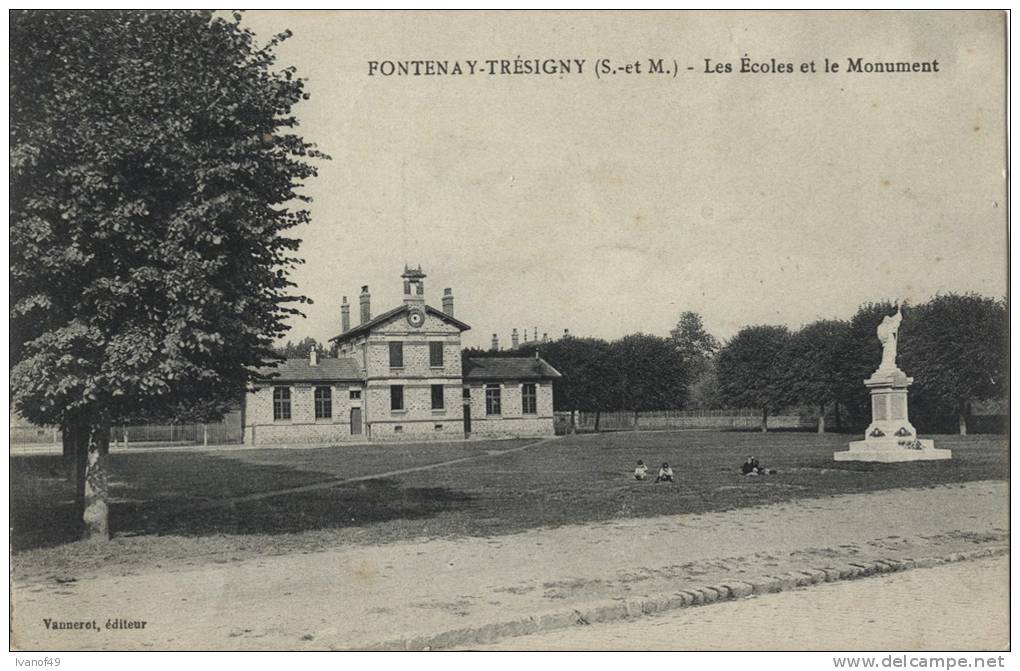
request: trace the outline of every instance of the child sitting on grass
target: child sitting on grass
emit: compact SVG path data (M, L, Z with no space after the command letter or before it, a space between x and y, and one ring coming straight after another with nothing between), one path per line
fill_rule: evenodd
M674 482L674 477L672 469L669 467L668 463L664 462L661 467L655 482Z
M634 474L635 479L641 481L646 479L648 470L647 467L642 460L638 460L637 465L635 469Z

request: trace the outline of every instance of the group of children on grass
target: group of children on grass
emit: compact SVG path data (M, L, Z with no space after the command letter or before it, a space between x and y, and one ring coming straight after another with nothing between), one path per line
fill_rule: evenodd
M746 460L741 467L741 473L745 476L755 476L778 473L775 469L767 469L760 464L759 460L752 455L748 455ZM663 482L674 482L674 474L668 463L664 462L659 471L654 483ZM634 471L634 476L636 480L643 481L647 479L649 470L642 460L638 460L637 465Z
M659 470L658 476L656 477L655 482L674 482L674 474L668 463L664 462ZM647 479L648 475L648 469L642 460L638 460L634 473L635 479L641 481Z

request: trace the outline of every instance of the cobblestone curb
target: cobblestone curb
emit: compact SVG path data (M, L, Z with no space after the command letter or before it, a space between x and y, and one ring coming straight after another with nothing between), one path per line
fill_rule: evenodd
M491 643L504 638L577 626L631 619L676 609L696 606L807 587L819 583L843 581L919 568L1006 555L1009 551L1008 546L997 546L940 556L912 559L881 559L868 562L841 564L749 579L734 580L653 597L604 602L576 609L459 629L433 634L395 639L356 649L381 650L431 650Z

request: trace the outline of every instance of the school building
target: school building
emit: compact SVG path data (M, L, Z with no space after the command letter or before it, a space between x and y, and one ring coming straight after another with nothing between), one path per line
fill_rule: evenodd
M368 286L362 286L359 298L360 318L358 326L350 326L350 306L344 296L341 305L341 333L330 340L338 350L336 358L320 358L313 352L308 359L290 359L260 371L261 381L244 399L243 430L245 444L254 445L447 440L481 437L491 438L551 436L554 432L552 384L561 374L539 357L490 357L461 360L461 334L471 327L454 317L454 299L451 288L444 289L441 310L426 304L422 268L404 268L402 304L373 317Z

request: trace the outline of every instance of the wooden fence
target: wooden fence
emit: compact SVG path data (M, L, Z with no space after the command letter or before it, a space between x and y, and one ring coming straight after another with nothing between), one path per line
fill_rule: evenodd
M573 412L574 424L578 432L641 430L712 430L752 430L760 427L761 411L754 409L725 409L721 410L679 410L582 412ZM779 414L768 416L768 428L773 429L809 429L817 426L817 418L794 414ZM571 412L559 412L555 413L556 433L561 434L571 432Z
M116 426L111 429L111 443L116 447L146 446L150 445L173 446L240 444L243 440L240 412L236 411L227 414L221 422L188 424L160 424ZM41 427L24 423L11 426L11 445L61 445L62 437L59 429L51 427Z

